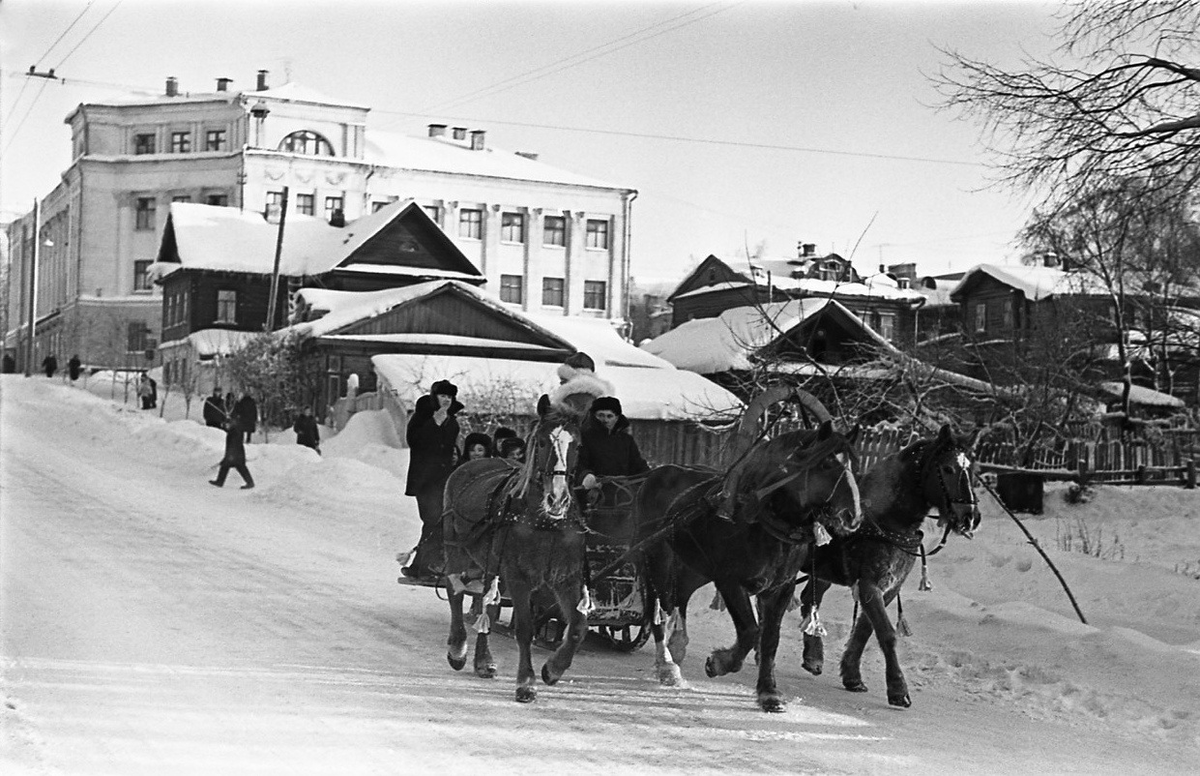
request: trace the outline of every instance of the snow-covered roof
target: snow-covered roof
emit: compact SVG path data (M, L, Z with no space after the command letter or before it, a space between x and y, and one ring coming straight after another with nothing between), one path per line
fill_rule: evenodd
M204 329L190 333L184 340L161 343L161 347L169 347L180 342L188 342L196 356L200 358L210 358L217 355L226 356L240 350L248 341L262 333L223 329Z
M598 364L606 364L614 366L638 366L654 368L675 368L670 363L624 340L613 327L608 319L571 316L559 316L544 314L525 314L525 317L567 341L578 350L585 352Z
M733 370L751 369L753 355L807 319L829 308L839 310L850 320L858 323L866 339L889 351L895 348L863 323L860 319L834 299L807 297L786 302L732 308L724 311L716 318L693 319L642 345L644 349L667 360L678 368L702 374L713 374Z
M1132 385L1130 389L1130 402L1137 405L1181 409L1185 407L1185 402L1178 398L1143 386ZM1119 398L1123 396L1124 384L1117 381L1100 382L1101 390L1114 397Z
M434 171L447 173L614 189L628 188L557 168L542 162L495 148L472 149L469 145L443 138L415 137L400 134L371 130L366 133L366 161L371 164L405 169Z
M472 396L486 397L495 395L497 391L518 393L518 406L525 406L533 414L539 395L552 391L559 383L556 363L460 356L436 356L416 354L385 354L372 356L372 361L377 375L406 402L413 403L437 379L448 379L459 388L458 398L470 409ZM663 369L606 365L597 369L597 375L611 383L627 417L634 420L730 420L742 410L742 402L730 392L697 374L669 368Z
M793 292L805 292L813 294L864 297L914 303L925 297L914 289L901 289L895 279L885 272L861 278L861 282L825 280L813 277L791 277L794 271L806 271L812 260L754 258L748 262L744 268L738 265L732 268L758 280L759 285L766 285L766 272L771 272L771 285L781 290ZM825 256L814 260L819 261Z
M981 275L989 276L1002 283L1021 291L1030 301L1037 301L1059 294L1107 295L1106 291L1095 279L1081 273L1067 272L1055 267L1014 265L980 264L967 271L951 291L951 296L956 297L959 292Z
M278 224L267 221L260 213L196 203L175 202L170 205L170 223L180 267L220 271L266 274L272 273L279 230ZM322 218L290 213L286 217L280 263L280 274L295 276L312 276L330 271L396 219L412 202L399 199L342 227L332 226ZM456 271L367 264L353 264L338 269L421 277L478 278L482 276ZM166 266L172 262L157 262Z

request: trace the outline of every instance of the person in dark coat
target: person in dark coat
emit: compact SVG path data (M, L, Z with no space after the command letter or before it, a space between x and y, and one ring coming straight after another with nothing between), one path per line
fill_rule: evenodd
M238 416L232 416L225 422L226 436L225 454L219 465L217 479L208 481L215 486L222 488L230 468L235 468L244 481L243 489L250 489L256 486L246 464L245 450L243 439L243 432Z
M10 373L15 373L16 369L16 363L14 357L6 352L3 357L3 373L9 374Z
M203 416L206 426L211 427L222 427L226 419L226 414L224 401L219 387L215 386L211 395L205 398L202 410Z
M149 383L149 408L157 408L157 382L151 377L147 376Z
M625 476L647 472L649 468L629 430L629 421L623 414L621 405L617 397L605 396L594 400L591 405L588 418L581 432L581 441L577 469L581 485L590 491L598 486L598 477Z
M410 460L406 485L406 495L415 496L422 525L421 538L407 565L402 568L402 573L408 577L428 579L437 576L443 563L442 534L443 488L447 478L457 464L460 427L455 417L464 407L456 398L458 388L448 381L440 380L431 385L430 393L419 398L406 429L406 440L410 448Z
M47 378L53 377L58 368L57 358L52 353L43 359L42 366Z
M137 388L136 393L140 400L140 407L144 410L149 410L152 406L152 391L151 380L146 372L142 371L140 375Z
M295 421L293 429L297 436L296 443L310 448L320 453L319 443L320 439L318 425L313 414L311 407L305 407Z
M239 419L239 424L245 431L245 441L249 444L252 440L252 435L255 430L258 418L257 405L252 396L247 392L239 399L233 409L233 414Z
M82 366L81 362L77 354L74 354L68 362L68 368L70 380L73 382L77 380L81 374Z

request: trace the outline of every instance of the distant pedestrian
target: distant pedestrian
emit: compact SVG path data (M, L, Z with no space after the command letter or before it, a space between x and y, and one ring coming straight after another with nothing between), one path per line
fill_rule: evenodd
M52 353L43 360L42 365L45 375L49 378L53 377L58 368L57 358Z
M245 431L245 441L248 443L252 441L252 435L256 428L258 417L257 404L251 395L246 391L234 406L233 415L237 417L240 425Z
M145 371L141 372L135 394L139 397L141 409L146 410L151 409L152 405L151 403L152 391L151 382L148 374Z
M149 396L150 400L150 408L156 408L158 395L157 392L157 382L151 377L147 376L149 384L150 394Z
M81 374L82 366L81 362L77 354L74 354L68 362L68 368L70 380L73 382L77 380Z
M250 489L256 486L246 465L246 461L242 427L239 424L239 419L236 415L229 418L225 424L226 432L225 454L220 463L217 478L208 482L213 485L222 488L230 468L235 468L244 481L243 489Z
M9 374L10 373L15 373L16 369L16 363L14 358L11 354L5 353L3 357L3 373Z
M292 427L297 436L297 443L310 448L320 453L319 443L320 439L318 425L310 407L304 407Z
M219 428L223 426L226 419L226 411L224 401L219 386L214 386L212 394L205 399L203 406L203 416L206 426Z
M359 378L357 373L351 373L347 380L347 390L346 394L348 398L353 399L358 395L359 389Z

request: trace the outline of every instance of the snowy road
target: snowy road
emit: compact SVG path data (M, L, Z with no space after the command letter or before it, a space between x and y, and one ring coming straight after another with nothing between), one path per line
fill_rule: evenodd
M491 682L451 671L443 658L447 613L432 591L395 585L394 553L415 537L415 509L392 477L352 460L317 460L305 450L273 444L250 464L261 487L249 492L206 485L221 445L220 432L136 415L54 383L5 375L0 396L0 617L3 652L3 747L0 768L4 773L126 774L511 773L889 773L1187 773L1194 763L1145 741L1028 717L994 700L947 687L916 688L914 709L890 709L880 691L860 696L843 691L834 677L812 678L799 669L797 638L781 647L781 688L795 696L785 715L764 715L754 706L752 672L713 681L703 677L698 657L732 637L722 614L705 609L707 590L697 595L687 688L662 688L653 681L651 649L624 656L589 643L562 685L543 688L535 705L513 703L514 642L496 637L501 677Z

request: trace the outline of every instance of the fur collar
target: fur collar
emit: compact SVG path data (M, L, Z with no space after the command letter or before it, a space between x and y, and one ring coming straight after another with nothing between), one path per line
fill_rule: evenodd
M598 377L592 372L585 370L577 370L567 381L556 388L549 395L551 404L555 406L585 404L581 409L586 412L592 400L600 397L614 394L614 389L609 382Z

